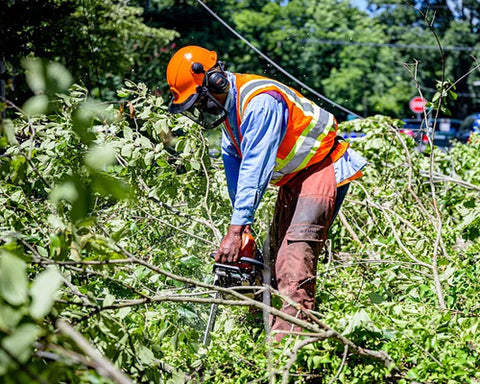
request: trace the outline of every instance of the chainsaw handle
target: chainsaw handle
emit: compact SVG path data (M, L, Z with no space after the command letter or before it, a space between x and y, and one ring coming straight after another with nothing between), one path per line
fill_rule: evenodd
M248 263L252 265L254 265L263 269L264 268L264 264L261 261L257 260L247 257L242 257L239 259L239 263Z
M253 265L259 267L263 269L265 266L261 261L257 260L247 257L240 257L240 258L238 261L238 262L230 264L224 264L234 266L238 264L239 263L245 263ZM212 252L210 255L211 258L215 258L215 252Z

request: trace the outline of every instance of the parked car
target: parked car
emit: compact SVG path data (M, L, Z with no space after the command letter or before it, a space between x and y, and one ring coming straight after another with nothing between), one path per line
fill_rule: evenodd
M400 130L400 132L412 137L417 142L420 151L424 151L429 142L428 137L432 135L432 130L435 129L435 133L433 139L433 144L438 147L445 149L449 148L454 140L459 140L458 136L462 122L460 119L444 118L437 119L428 119L425 125L425 120L413 119L404 119L404 125Z
M438 118L435 125L435 119L429 119L429 131L435 127L434 144L439 147L447 148L451 146L454 141L459 139L458 134L463 120L458 119L446 118Z
M466 117L462 123L459 129L458 136L458 140L462 142L467 142L469 139L472 133L480 133L480 113L476 113Z
M412 137L416 142L420 143L422 142L421 138L422 134L426 132L426 130L422 128L423 124L423 120L419 119L403 119L404 124L400 130L398 131L401 133L408 136Z
M365 133L361 132L357 132L351 131L353 132L340 132L337 134L343 138L343 139L351 141L359 139L366 136Z

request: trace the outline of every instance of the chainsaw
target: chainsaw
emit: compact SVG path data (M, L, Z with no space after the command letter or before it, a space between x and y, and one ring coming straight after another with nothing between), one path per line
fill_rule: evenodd
M243 233L242 238L242 245L238 262L229 264L217 263L213 265L214 282L212 283L216 286L225 288L238 287L238 291L247 294L252 291L254 286L261 286L263 281L263 272L264 266L261 251L257 249L253 236L251 234ZM206 329L203 338L203 344L206 346L209 342L209 335L214 327L218 308L218 304L212 303ZM220 292L216 292L213 298L217 299L222 296ZM252 298L258 299L253 293ZM211 257L216 256L212 252ZM243 286L245 290L240 289Z

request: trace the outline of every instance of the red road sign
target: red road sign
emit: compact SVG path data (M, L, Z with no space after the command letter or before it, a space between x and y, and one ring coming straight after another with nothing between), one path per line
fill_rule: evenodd
M409 105L410 109L415 113L421 113L424 111L427 100L421 97L417 96L418 97L414 97L410 100Z

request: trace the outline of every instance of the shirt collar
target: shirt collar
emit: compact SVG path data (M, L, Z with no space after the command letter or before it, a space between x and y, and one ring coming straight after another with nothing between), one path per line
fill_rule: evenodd
M230 72L226 72L231 86L226 98L224 107L229 114L235 106L236 92L235 76L231 73Z

